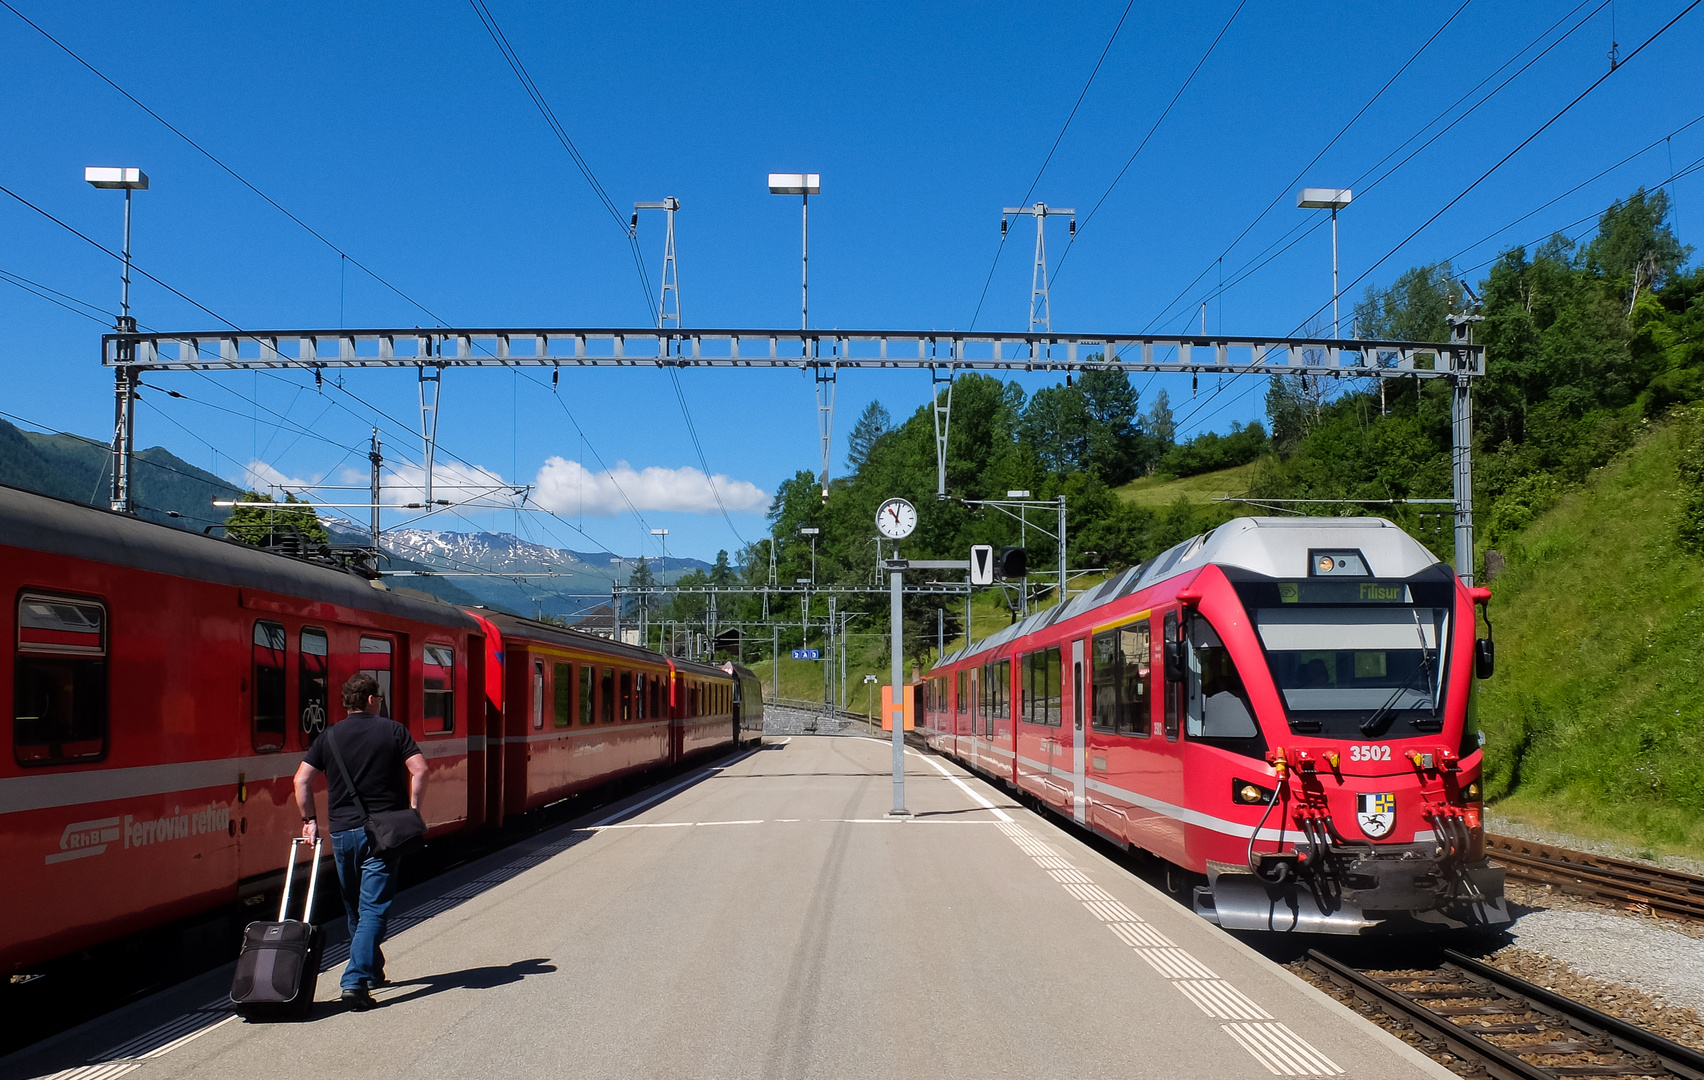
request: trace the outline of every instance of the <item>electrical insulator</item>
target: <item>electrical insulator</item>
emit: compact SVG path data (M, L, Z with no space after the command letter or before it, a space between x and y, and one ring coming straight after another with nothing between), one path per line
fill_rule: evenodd
M1008 220L1003 217L1000 226L1002 239L1006 238L1008 229Z
M1069 219L1069 236L1074 238L1077 226L1074 216Z

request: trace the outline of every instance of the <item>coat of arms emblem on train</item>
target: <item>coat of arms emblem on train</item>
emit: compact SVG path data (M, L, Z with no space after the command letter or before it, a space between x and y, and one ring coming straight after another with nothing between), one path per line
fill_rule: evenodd
M1356 817L1362 831L1368 836L1375 839L1382 838L1390 833L1395 824L1395 793L1358 793L1357 798L1357 808Z

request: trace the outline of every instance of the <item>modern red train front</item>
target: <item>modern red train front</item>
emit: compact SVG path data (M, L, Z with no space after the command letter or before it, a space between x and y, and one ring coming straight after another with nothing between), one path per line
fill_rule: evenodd
M1241 519L1179 545L1089 592L951 657L935 673L929 741L1105 835L1145 849L1208 879L1194 891L1196 911L1227 928L1350 934L1499 925L1508 921L1501 872L1483 858L1480 796L1481 749L1473 707L1475 678L1490 675L1490 643L1476 641L1474 604L1488 601L1393 523L1379 519Z

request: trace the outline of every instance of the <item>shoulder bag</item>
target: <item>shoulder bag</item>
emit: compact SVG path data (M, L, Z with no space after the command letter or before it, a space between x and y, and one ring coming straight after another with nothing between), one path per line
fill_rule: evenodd
M349 787L357 809L364 819L364 827L377 854L384 856L398 856L410 853L423 846L427 828L419 812L413 807L369 814L338 747L334 725L322 735L330 744L333 756Z

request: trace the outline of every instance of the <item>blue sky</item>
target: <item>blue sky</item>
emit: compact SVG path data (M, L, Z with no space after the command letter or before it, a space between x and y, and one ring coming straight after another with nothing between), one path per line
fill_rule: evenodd
M1030 199L1077 208L1081 227L1052 288L1056 331L1179 332L1198 326L1203 298L1211 331L1290 334L1330 299L1330 231L1318 228L1222 294L1216 286L1319 213L1295 208L1297 186L1355 186L1358 201L1341 216L1341 272L1350 298L1412 265L1454 255L1464 269L1589 216L1639 185L1653 186L1704 155L1701 122L1484 243L1482 238L1704 113L1704 11L1689 14L1408 245L1372 265L1607 70L1612 39L1624 56L1685 7L1685 0L1572 4L1475 0L1296 184L1291 181L1462 3L1247 3L1122 180L1109 187L1238 4L1134 5ZM490 9L611 199L620 207L675 195L683 308L687 326L792 327L798 317L799 200L767 194L767 171L820 171L824 190L811 206L812 325L850 328L1024 328L1034 231L1020 224L995 265L1001 207L1022 201L1126 7L1122 2L1069 5L564 5L488 0ZM648 307L622 233L538 115L470 5L10 3L293 213L451 325L647 325ZM446 374L440 457L554 492L560 517L492 511L438 517L439 528L497 527L560 546L657 553L649 529L670 528L670 553L705 557L763 535L762 495L818 459L811 380L794 372L681 372L707 462L743 511L724 521L680 470L700 465L665 373L636 370L565 374L559 393L503 370ZM93 238L117 248L122 197L82 183L84 165L140 165L154 184L135 198L135 263L243 328L410 326L433 321L262 201L19 19L0 8L1 183ZM290 373L155 377L186 398L146 395L137 437L233 479L256 462L288 479L342 483L377 422L394 457L419 459L413 377L400 373L351 373L339 395ZM0 408L39 426L103 438L111 423L110 376L98 365L100 325L0 282ZM119 289L114 261L18 203L0 198L0 269L113 311ZM837 469L852 421L872 397L902 418L928 398L925 373L859 373L840 380ZM1194 408L1188 380L1140 378L1147 397L1164 387L1191 432L1258 417L1259 387L1236 388ZM1381 180L1435 116L1518 54L1448 121L1584 18L1584 24L1443 136ZM215 329L215 319L141 278L132 293L137 319L160 330ZM1704 220L1704 173L1672 184L1682 241ZM661 217L647 216L639 234L654 282L661 266ZM618 513L607 471L646 511ZM1067 247L1060 222L1048 242L1055 263ZM1534 49L1521 51L1571 10L1576 12Z

